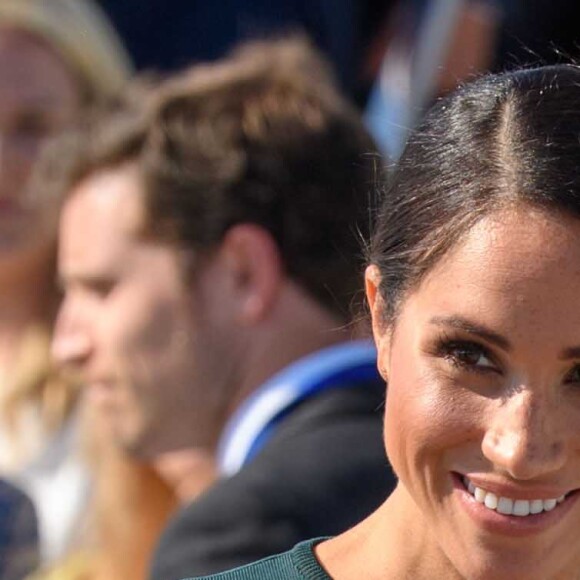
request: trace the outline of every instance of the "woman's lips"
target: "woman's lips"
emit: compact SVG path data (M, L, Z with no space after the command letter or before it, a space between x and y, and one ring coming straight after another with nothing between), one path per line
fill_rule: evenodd
M576 502L578 495L578 490L574 490L555 497L542 497L541 492L537 491L509 489L504 488L501 495L474 485L468 478L454 472L452 476L454 488L458 494L459 499L466 510L482 527L493 532L507 535L522 536L538 533L553 525L565 516ZM483 490L478 493L477 489Z
M4 213L13 212L17 210L19 205L16 201L10 198L4 198L0 197L0 212Z
M550 511L556 508L558 504L563 502L567 494L566 492L540 491L542 490L521 492L521 490L504 489L506 491L492 491L474 484L467 476L463 476L462 479L464 486L475 499L489 509L495 510L499 513L506 515L514 515L520 517L538 514L544 511Z
M11 198L0 197L0 217L9 218L16 218L23 217L31 213L31 208L26 208L19 200Z

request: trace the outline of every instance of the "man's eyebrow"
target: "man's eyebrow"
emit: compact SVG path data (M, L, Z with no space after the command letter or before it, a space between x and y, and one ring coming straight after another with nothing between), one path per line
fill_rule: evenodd
M114 275L108 273L104 274L86 272L71 272L67 273L57 273L56 280L57 286L61 289L68 285L74 284L78 284L86 286L107 284L112 282L116 279Z
M507 338L491 330L483 325L469 320L459 316L435 316L430 319L430 323L439 326L445 326L454 328L477 336L509 352L513 348Z
M56 283L59 288L64 289L65 286L69 285L79 279L79 276L72 272L63 272L57 271L55 278Z

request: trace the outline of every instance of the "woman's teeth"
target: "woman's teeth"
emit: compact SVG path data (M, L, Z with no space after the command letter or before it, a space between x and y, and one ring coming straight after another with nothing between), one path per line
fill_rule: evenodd
M527 500L517 499L513 499L505 497L499 497L494 493L485 491L484 489L477 487L465 477L463 479L465 486L476 501L482 504L489 509L494 510L504 515L512 515L521 517L538 514L544 511L551 511L560 503L564 501L565 495L556 498Z

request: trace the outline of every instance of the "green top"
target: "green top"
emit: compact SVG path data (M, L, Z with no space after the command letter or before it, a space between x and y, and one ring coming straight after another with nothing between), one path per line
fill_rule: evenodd
M217 574L188 580L332 580L320 565L314 553L314 546L327 538L318 538L305 541L296 545L292 550L266 558L255 563Z

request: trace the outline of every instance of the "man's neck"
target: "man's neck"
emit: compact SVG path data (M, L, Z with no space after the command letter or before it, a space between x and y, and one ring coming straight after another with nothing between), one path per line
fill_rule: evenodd
M297 360L320 350L348 340L352 337L351 329L344 321L327 309L317 303L296 286L292 285L286 291L285 295L269 320L257 328L251 329L252 336L248 338L248 347L245 359L243 378L229 408L230 416L244 400L270 378Z

